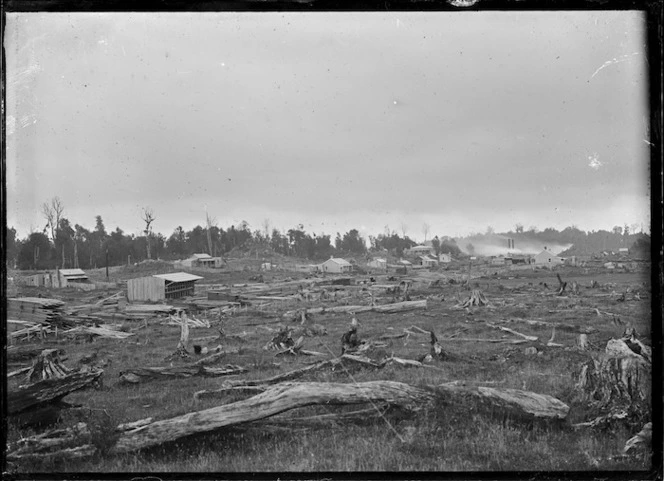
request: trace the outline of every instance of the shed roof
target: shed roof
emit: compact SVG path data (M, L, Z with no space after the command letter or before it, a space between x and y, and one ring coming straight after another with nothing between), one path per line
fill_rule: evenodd
M344 259L340 258L331 258L327 260L330 261L332 261L340 265L345 266L353 266L349 262Z
M177 273L160 274L152 276L154 277L161 278L171 282L181 282L196 281L204 278L203 277L183 272L175 272Z
M192 256L192 258L199 259L213 259L209 254L205 253L194 253Z
M60 269L59 271L63 276L68 277L79 276L83 276L80 278L87 278L87 276L83 270L81 269L76 268L72 269Z

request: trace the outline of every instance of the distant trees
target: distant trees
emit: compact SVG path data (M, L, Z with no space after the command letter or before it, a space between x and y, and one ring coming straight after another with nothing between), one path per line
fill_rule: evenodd
M366 255L367 250L378 253L386 251L397 257L417 244L406 235L407 226L402 222L400 234L386 226L384 232L368 238L369 244L356 228L343 233L337 232L334 238L329 235L306 232L303 225L299 224L283 232L274 227L270 228L270 221L266 219L259 228L252 231L248 222L244 221L225 230L217 226L215 218L207 213L204 226L198 225L187 231L180 225L167 237L153 231L155 215L147 206L142 213L145 228L142 235L127 234L118 227L109 233L100 214L95 216L92 231L80 224L74 224L66 217L63 202L56 197L41 205L41 213L47 222L42 232L32 232L23 239L18 239L15 228L7 227L6 254L7 266L23 269L52 269L56 267L79 267L84 269L104 266L107 252L109 263L113 265L142 261L147 258L184 259L195 253L207 252L214 256L230 253L242 255L249 254L263 257L272 253L314 260L324 260L332 255L341 256ZM553 228L547 228L540 232L534 225L527 232L519 222L509 235L522 245L573 245L564 255L581 255L627 247L644 255L650 255L650 238L644 234L635 234L639 225L616 225L612 229L586 232L573 225L559 231ZM434 236L431 243L436 255L443 253L457 257L463 255L460 245L471 255L482 254L485 244L495 245L497 241L495 231L489 226L484 234L479 233L456 239L446 236ZM427 240L430 234L429 226L425 222L421 228Z

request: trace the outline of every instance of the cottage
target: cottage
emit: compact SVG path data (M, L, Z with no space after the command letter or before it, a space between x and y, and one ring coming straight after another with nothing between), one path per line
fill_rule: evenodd
M387 260L383 258L375 258L368 262L368 267L376 269L386 270L387 268Z
M492 257L491 260L490 264L493 266L502 266L506 264L505 258L501 257Z
M208 268L219 267L221 264L221 257L213 257L206 253L194 253L191 257L180 262L183 266L188 267L210 267Z
M439 262L444 263L450 263L452 260L451 255L447 253L440 253L438 257Z
M202 278L202 277L182 272L162 274L142 278L132 279L127 281L127 299L130 301L150 301L155 302L166 299L172 299L194 295L194 283Z
M423 255L425 256L419 256L420 265L427 268L434 267L438 265L438 260L435 258L428 255Z
M332 257L320 265L320 269L322 272L339 273L350 273L352 270L352 265L344 259Z
M549 250L545 248L542 252L534 256L533 260L535 265L545 265L551 267L565 263L565 259L557 256Z

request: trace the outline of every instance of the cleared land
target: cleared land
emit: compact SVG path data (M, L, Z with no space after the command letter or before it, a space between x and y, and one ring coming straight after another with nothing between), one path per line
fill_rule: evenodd
M648 273L563 268L558 271L501 271L492 268L466 286L448 281L463 277L463 271L414 271L400 277L374 276L374 284L388 287L370 288L367 275L354 276L354 286L334 286L336 297L321 300L315 288L310 288L311 300L286 299L256 300L226 313L189 312L209 327L189 327L188 359L165 359L175 351L182 332L179 326L156 314L138 322L125 319L121 307L108 309L118 317L102 321L110 328L134 335L121 339L95 335L49 334L45 339L16 342L19 349L59 349L62 364L73 370L90 364L104 369L101 386L71 393L64 400L78 406L60 411L57 429L86 423L88 431L78 437L95 447L93 455L76 459L63 455L13 460L9 468L18 472L63 472L314 471L605 470L649 469L650 456L622 455L625 443L649 419L613 424L601 429L572 427L595 417L591 404L580 402L576 386L582 365L605 349L608 340L620 338L628 326L636 330L640 341L650 346L651 307ZM301 323L302 313L284 319L284 313L308 308L392 303L395 296L389 289L406 279L411 281L408 293L412 301L426 299L426 308L390 314L369 311L356 313L358 339L371 346L361 354L377 362L391 358L420 361L431 349L429 330L434 332L446 356L419 367L390 362L378 368L339 362L305 372L296 382L359 384L374 381L394 381L434 392L442 385L522 390L551 396L570 406L566 421L554 423L520 419L467 396L439 395L421 410L386 409L386 403L323 404L300 407L261 419L182 438L136 451L117 453L118 425L150 418L154 422L249 399L257 393L236 389L215 396L193 395L202 391L212 392L242 381L266 379L341 356L341 336L349 330L352 313L316 313ZM194 354L193 345L225 351L208 368L240 367L243 371L230 376L198 375L156 378L133 383L120 376L133 368L175 368L191 364L207 356ZM66 303L65 310L93 303L119 292L121 288L90 292L19 288L17 295L59 298ZM196 287L201 296L208 287L248 283L255 271L205 271L203 285ZM294 355L264 348L283 327L291 327L293 340L303 336L299 349L321 355ZM158 264L113 270L111 277L118 280L170 270ZM9 445L43 430L32 427L19 427L10 417ZM490 304L465 308L456 307L471 295L471 289L480 289ZM578 294L557 295L557 272L570 284L575 280L580 286ZM303 274L264 272L265 283L303 278ZM9 361L8 372L30 367L33 359ZM8 379L10 393L26 382L24 374ZM590 345L585 351L577 348L579 334L585 332ZM104 270L90 273L103 280Z

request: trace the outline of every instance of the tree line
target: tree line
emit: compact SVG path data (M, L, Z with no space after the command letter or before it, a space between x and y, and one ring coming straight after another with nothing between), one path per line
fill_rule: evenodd
M334 256L379 256L388 254L399 257L408 249L418 244L407 235L405 224L401 228L401 235L387 226L383 233L365 239L356 228L342 234L337 232L334 239L329 235L306 232L302 223L283 232L276 228L270 229L270 220L265 220L261 228L252 230L246 221L224 228L218 226L214 218L206 213L205 226L198 225L187 231L180 225L167 237L153 229L157 218L151 207L144 208L141 217L145 225L142 235L126 234L118 227L112 231L107 230L101 215L95 216L95 226L90 229L78 224L73 224L66 216L65 207L59 198L55 198L41 206L45 224L43 231L33 231L23 239L19 239L14 228L7 228L5 248L7 267L20 269L95 268L139 262L148 259L174 260L187 258L196 253L207 253L214 257L232 255L254 255L258 258L268 259L273 253L312 260L321 260ZM496 236L508 236L525 239L574 244L574 250L595 252L639 241L644 249L644 234L634 235L628 226L615 228L611 231L585 232L573 226L560 231L550 228L540 231L533 227L526 231L518 223L516 229L503 234L497 234L489 227L485 234L475 234L459 239L446 236L435 236L429 240L436 254L447 253L455 257L465 255L456 243L463 241L467 252L472 251L472 243ZM423 230L425 239L429 233L429 226L425 223Z

